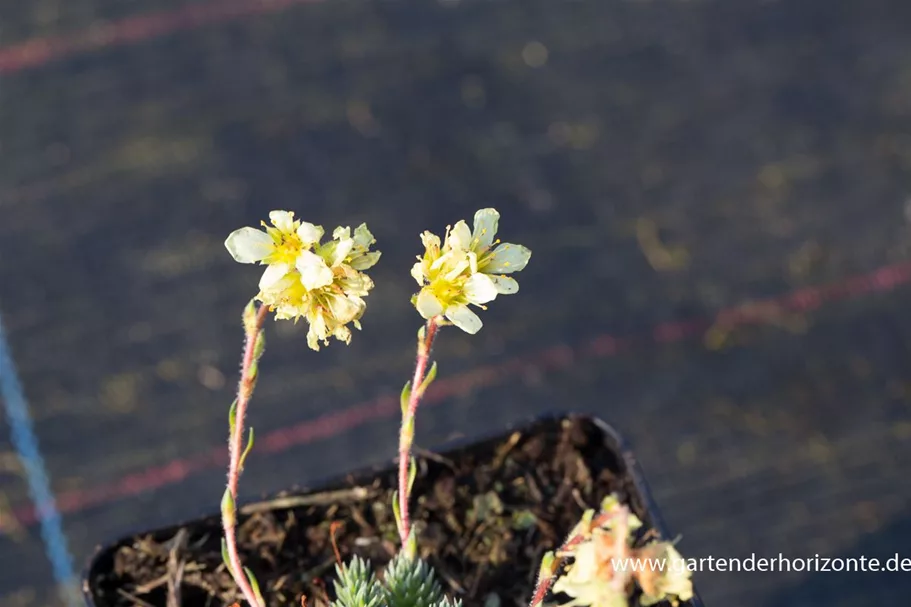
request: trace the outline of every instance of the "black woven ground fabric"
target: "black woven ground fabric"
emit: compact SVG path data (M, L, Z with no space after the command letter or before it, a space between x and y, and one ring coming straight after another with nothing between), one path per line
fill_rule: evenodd
M241 346L240 309L255 292L259 269L234 263L222 244L228 233L283 208L329 228L368 222L383 253L362 325L351 345L308 351L302 324L268 323L268 345L249 419L259 438L241 488L250 497L394 457L397 393L411 372L419 317L408 301L416 286L408 273L425 229L437 231L490 205L502 212L500 238L529 246L534 252L518 293L492 302L476 337L446 328L435 351L445 388L418 413L418 443L430 448L453 436L486 433L548 411L591 411L629 437L684 555L696 557L911 557L911 319L911 237L905 211L911 192L911 14L906 1L488 1L33 0L3 3L0 18L0 311L78 568L98 543L216 509L223 487L222 452ZM908 573L699 573L694 577L708 605L781 606L905 604L911 584ZM0 601L4 606L56 605L51 573L5 416L0 427L2 514Z

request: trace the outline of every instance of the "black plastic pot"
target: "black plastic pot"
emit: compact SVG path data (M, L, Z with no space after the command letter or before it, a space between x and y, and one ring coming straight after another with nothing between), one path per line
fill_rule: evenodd
M652 529L665 539L673 537L669 532L655 503L641 469L632 451L617 431L601 420L590 416L570 415L549 415L507 427L502 431L479 439L451 441L438 450L444 457L453 458L458 455L482 450L486 446L501 442L517 430L529 436L569 419L584 420L596 427L602 438L604 448L612 457L618 475L629 477L628 501L647 527ZM90 607L110 607L111 601L99 588L98 580L113 570L115 553L123 547L133 545L139 537L151 537L157 541L166 541L175 536L180 529L211 526L218 516L211 514L181 524L133 534L97 548L86 569L82 585L86 604ZM373 467L350 474L346 474L315 484L311 488L282 493L240 508L241 516L264 511L281 511L300 504L307 496L342 490L355 486L367 486L378 478L394 476L394 467ZM682 606L689 607L702 607L703 603L696 592L694 598Z

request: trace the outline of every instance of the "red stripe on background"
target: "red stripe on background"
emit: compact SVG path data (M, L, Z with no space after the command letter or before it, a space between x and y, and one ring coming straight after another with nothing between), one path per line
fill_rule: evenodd
M810 312L829 302L853 298L876 292L887 292L911 281L911 261L885 267L832 284L798 289L770 299L747 303L719 311L713 319L700 318L660 323L644 338L620 338L604 333L577 347L557 345L528 356L514 358L502 364L483 367L446 378L437 379L422 402L432 404L502 382L507 377L532 369L565 369L580 359L619 355L641 342L671 343L698 336L715 324L729 328L753 324L764 324L774 319L776 312ZM201 455L178 460L128 475L115 482L86 489L60 492L57 499L58 510L64 515L183 481L194 473L227 464L227 449L219 448ZM256 451L276 453L317 440L330 438L373 420L392 416L399 411L398 397L390 395L272 432L257 440ZM37 523L36 509L25 505L13 513L22 525Z
M0 49L0 75L18 72L39 67L51 62L112 47L134 44L150 40L176 32L255 15L281 11L295 5L314 3L321 0L221 0L201 4L197 3L173 10L134 16L98 25L70 35L57 37L35 38Z

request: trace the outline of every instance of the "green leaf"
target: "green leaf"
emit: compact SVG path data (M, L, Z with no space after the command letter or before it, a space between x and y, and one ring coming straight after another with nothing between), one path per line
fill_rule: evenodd
M226 489L221 502L221 511L222 517L226 523L232 525L236 524L236 508L234 499L229 488Z
M230 434L233 435L236 425L237 401L235 398L229 410L229 426Z
M401 512L399 501L399 495L397 490L393 494L392 502L392 506L398 532L401 534L402 529Z
M418 393L419 396L423 396L425 392L430 385L435 379L437 374L437 363L434 361L432 364L430 369L426 375L419 388Z
M411 384L410 379L404 386L400 396L400 400L402 415L403 418L405 418L408 412L411 393Z
M262 596L258 582L258 581L252 571L248 567L243 567L244 571L246 575L254 593L260 604L264 605L265 603Z
M425 341L426 337L426 325L422 325L419 329L418 334L417 333L419 342L423 343Z
M417 474L417 467L416 460L412 457L409 464L409 468L408 485L407 483L408 491L408 495L411 495L411 491Z
M261 330L258 334L254 343L254 348L253 355L255 360L259 360L262 356L265 348L265 332Z
M253 446L254 442L254 432L252 426L249 430L248 439L246 447L241 456L239 462L239 466L242 471L245 461Z
M414 432L414 416L404 419L401 432L405 442L410 450L411 443L413 442Z
M409 532L409 534L403 547L404 555L408 558L414 560L417 556L417 552L416 531L413 525Z
M549 579L554 575L556 558L554 552L548 551L542 558L541 565L539 569L539 579Z
M254 300L251 300L245 307L242 316L243 326L247 335L251 334L255 329L257 310L256 305Z
M229 572L233 572L233 569L228 552L227 543L225 538L222 538L221 543L221 552L223 561Z

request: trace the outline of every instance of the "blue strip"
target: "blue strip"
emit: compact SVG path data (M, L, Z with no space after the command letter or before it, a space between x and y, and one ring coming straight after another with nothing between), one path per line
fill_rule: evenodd
M11 439L25 472L31 498L37 511L40 524L40 531L45 547L46 554L52 566L53 574L65 604L69 607L79 607L76 576L72 565L72 559L51 488L45 464L41 455L24 395L0 320L0 392L5 412L10 424Z

